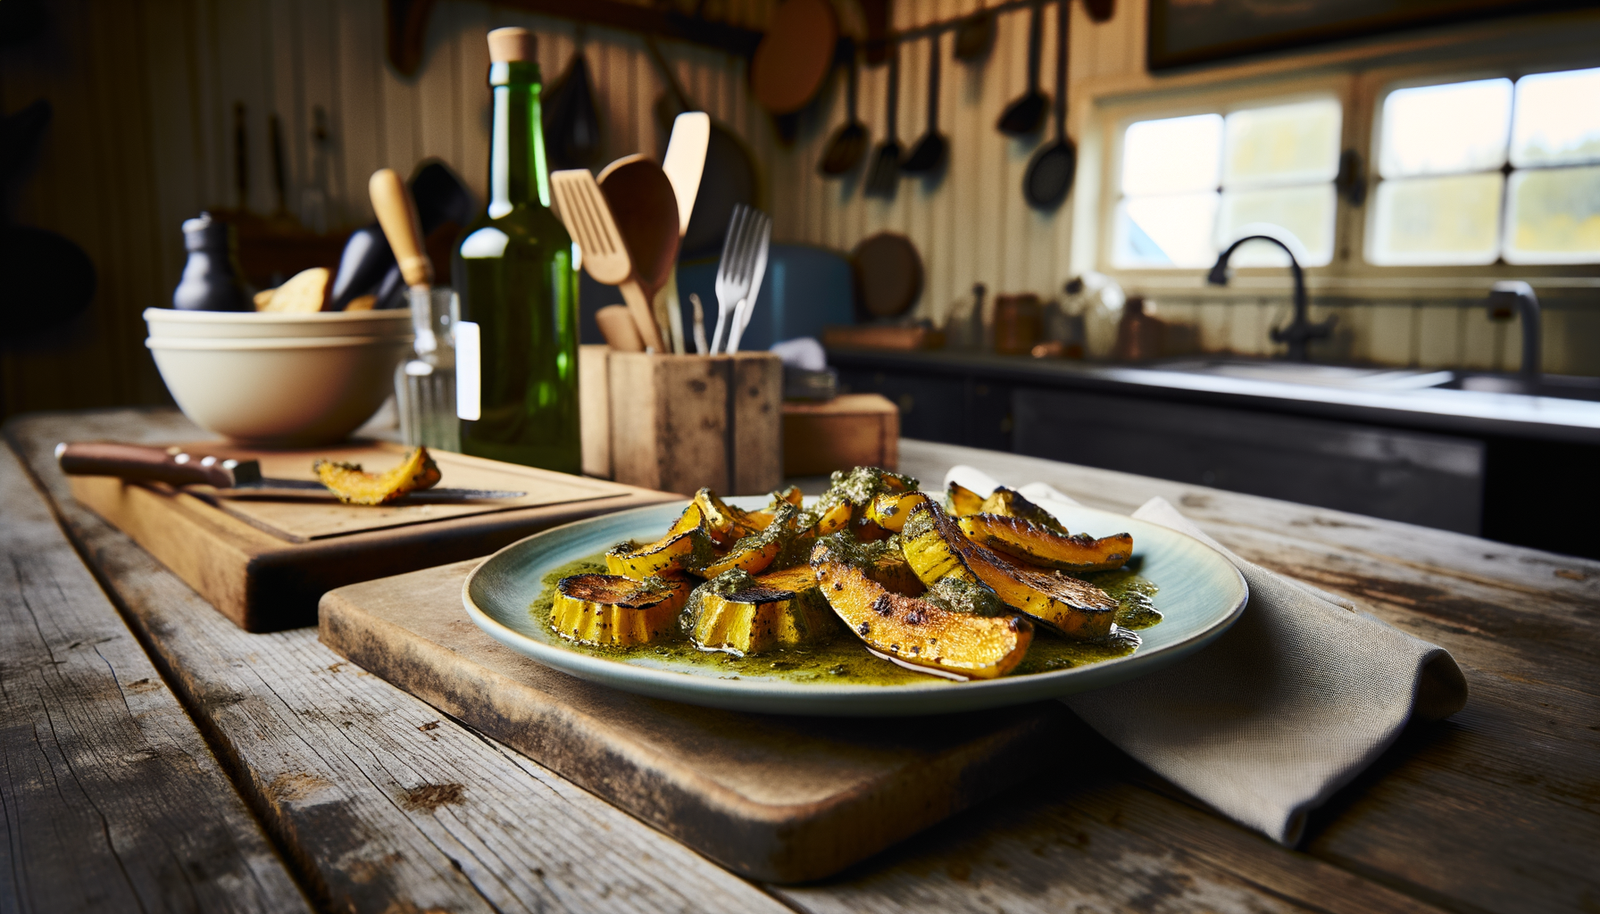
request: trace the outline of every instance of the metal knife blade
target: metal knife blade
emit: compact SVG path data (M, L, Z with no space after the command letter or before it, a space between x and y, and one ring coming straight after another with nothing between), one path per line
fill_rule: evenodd
M337 495L318 481L274 478L262 478L254 481L214 490L217 497L265 499L269 498L320 499L336 500ZM434 488L408 493L386 505L449 503L480 500L508 499L525 496L525 492L519 491L452 488Z

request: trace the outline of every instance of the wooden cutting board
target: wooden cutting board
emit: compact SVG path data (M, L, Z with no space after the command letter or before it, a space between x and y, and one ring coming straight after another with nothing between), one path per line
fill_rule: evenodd
M1053 783L1042 775L1071 768L1066 749L1082 727L1057 701L960 715L898 719L830 719L761 715L696 707L626 693L573 678L504 647L477 628L462 609L462 585L475 560L335 589L321 599L319 639L347 659L557 772L743 876L779 882L810 881L828 876L1012 785Z
M488 554L531 533L574 520L679 499L683 496L459 455L436 453L443 475L441 485L523 491L526 496L504 502L383 507L344 506L335 502L217 499L159 484L132 484L111 477L69 476L73 496L136 541L241 628L257 633L316 624L317 600L332 588ZM394 466L402 449L393 444L367 443L309 452L256 452L213 443L183 445L186 451L260 460L268 476L310 478L310 463L317 456L361 463L372 471Z

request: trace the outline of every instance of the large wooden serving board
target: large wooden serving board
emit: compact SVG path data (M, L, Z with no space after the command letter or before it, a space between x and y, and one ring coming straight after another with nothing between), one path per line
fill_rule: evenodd
M668 493L452 454L436 454L445 476L440 485L525 491L526 496L506 502L382 507L349 506L327 501L220 499L159 484L132 484L111 477L69 476L73 496L131 537L241 628L256 633L316 624L317 600L332 588L488 554L531 533L575 520L682 498ZM189 444L186 451L260 459L268 476L309 477L309 454L257 452L227 447ZM396 446L373 443L327 450L318 454L383 470L397 462Z
M778 717L709 709L636 696L568 676L504 647L477 628L462 609L461 586L475 562L469 561L340 588L322 597L319 639L347 659L532 758L744 876L778 882L803 882L831 875L999 791L1044 772L1058 759L1075 721L1060 703L1047 702L997 711L902 720Z

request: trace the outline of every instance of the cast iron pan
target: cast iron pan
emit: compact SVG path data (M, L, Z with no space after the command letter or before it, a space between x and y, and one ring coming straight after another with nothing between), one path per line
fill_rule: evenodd
M1052 210L1060 206L1070 190L1075 176L1076 150L1075 144L1065 133L1068 49L1070 9L1068 0L1060 0L1058 19L1058 49L1056 65L1056 87L1055 110L1056 131L1055 142L1036 153L1031 160L1024 178L1024 195L1029 204L1039 209Z

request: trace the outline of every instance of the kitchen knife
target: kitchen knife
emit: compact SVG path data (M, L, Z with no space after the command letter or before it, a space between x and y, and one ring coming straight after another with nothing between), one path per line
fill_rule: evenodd
M199 456L158 448L124 444L91 442L58 444L55 453L59 464L65 474L112 476L128 481L169 483L177 486L200 484L214 487L218 495L233 498L337 499L335 493L318 481L262 477L258 461ZM387 504L427 504L515 498L524 496L526 492L448 488L433 488L409 493Z

